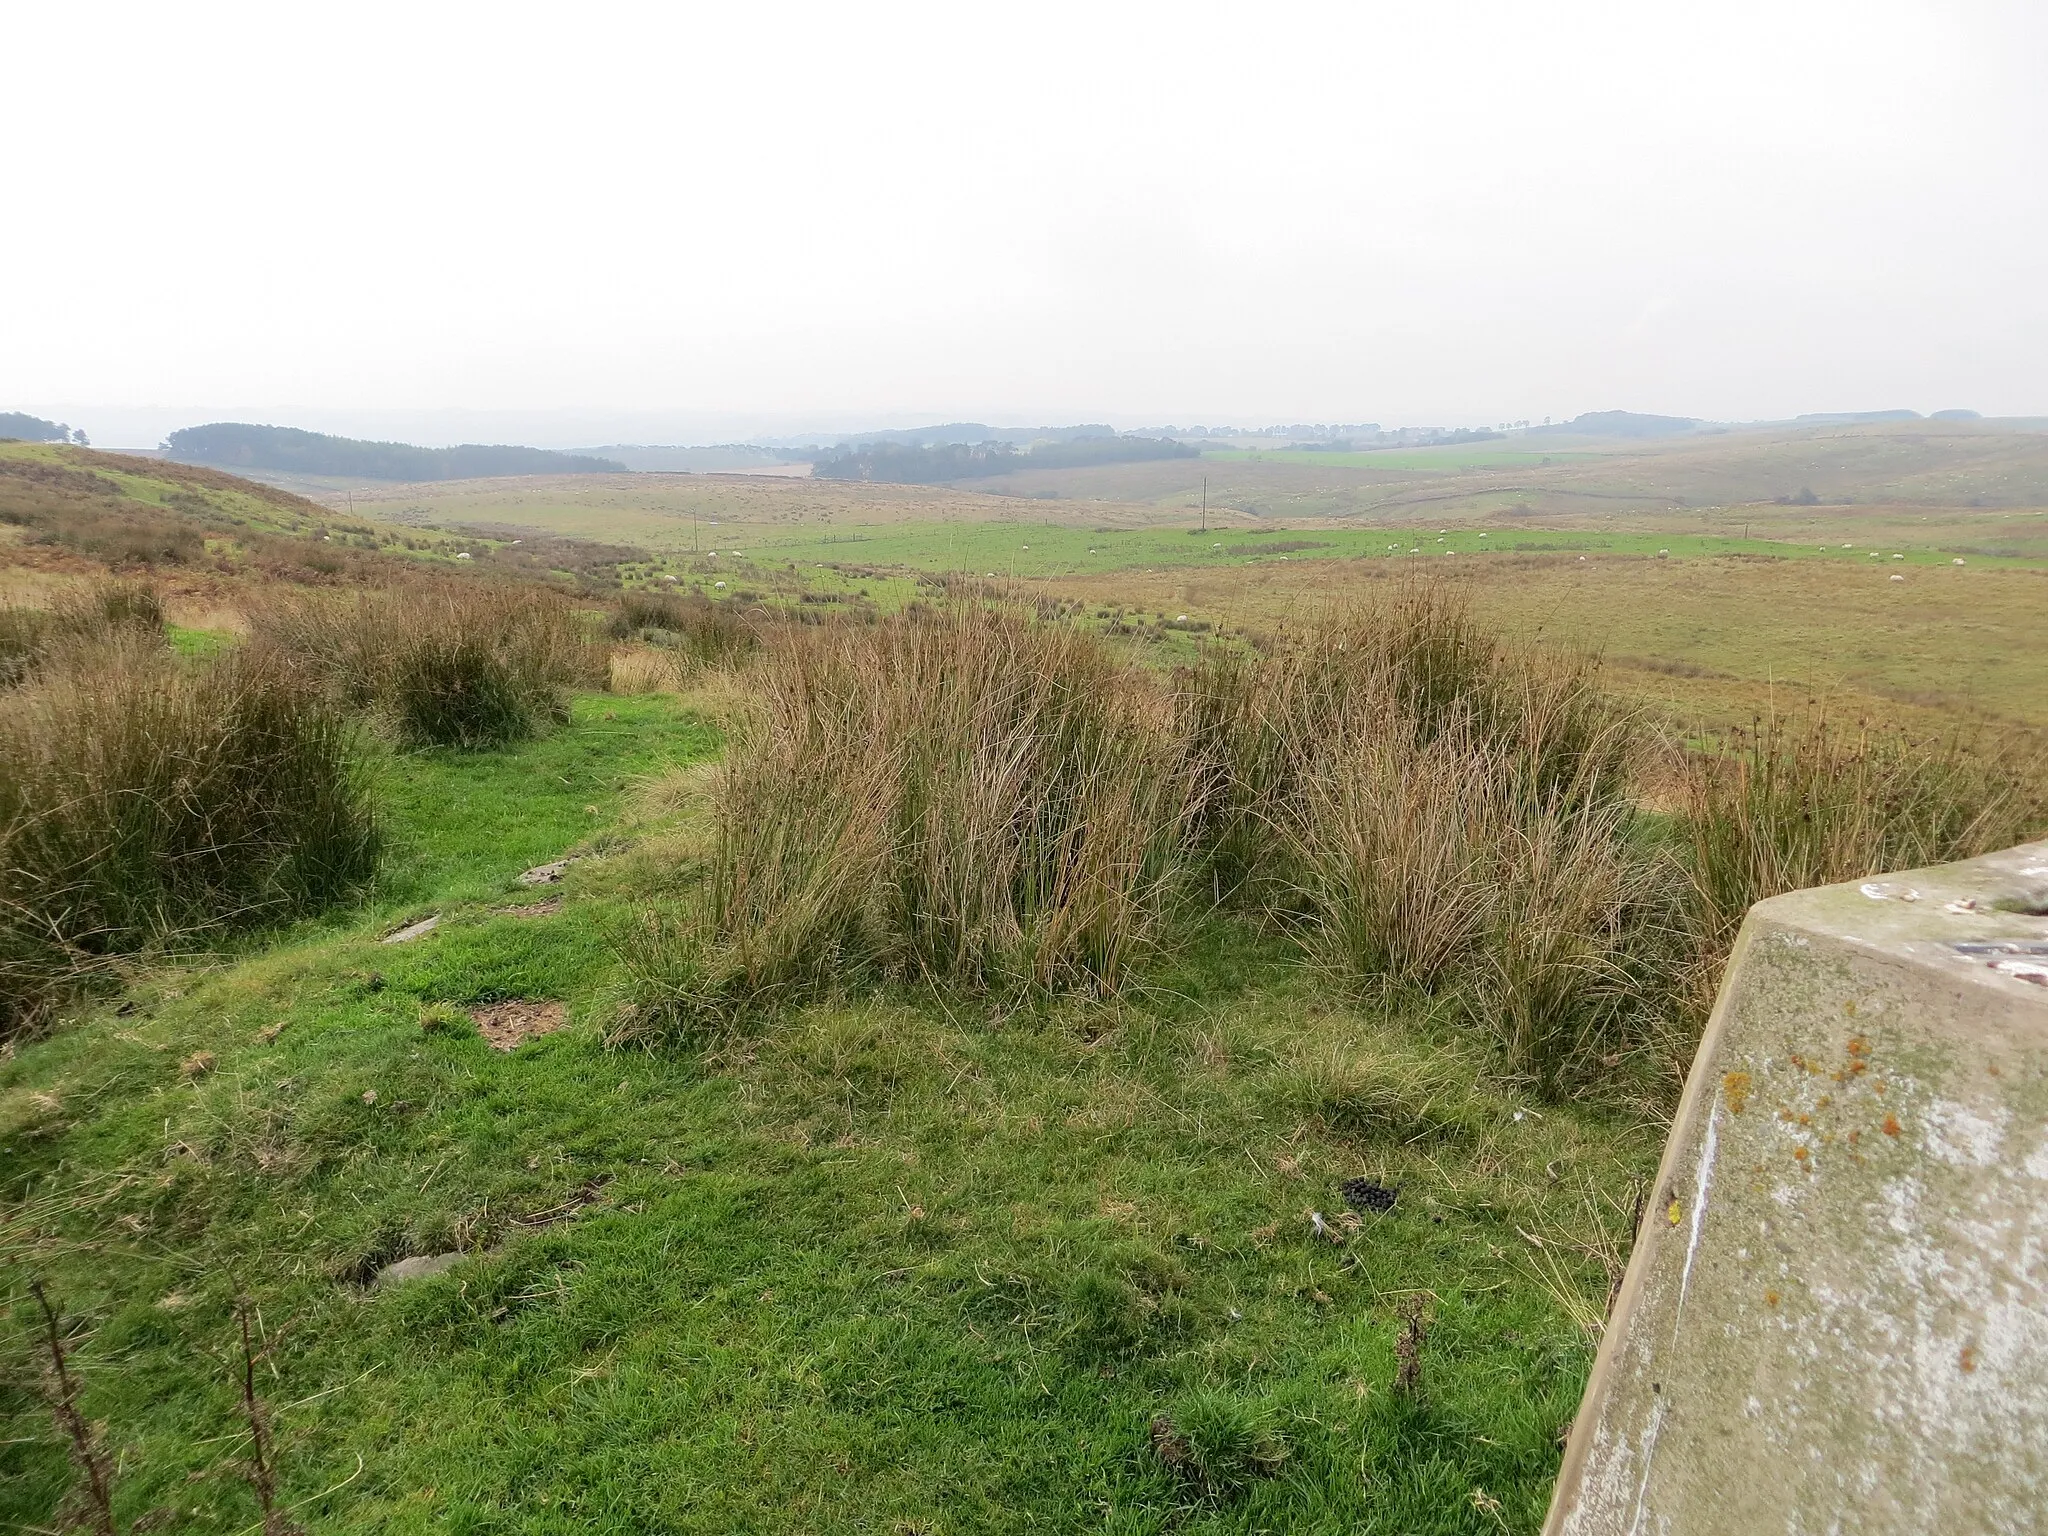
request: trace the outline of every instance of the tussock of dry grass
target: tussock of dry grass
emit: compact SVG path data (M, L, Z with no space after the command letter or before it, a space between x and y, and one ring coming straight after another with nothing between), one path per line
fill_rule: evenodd
M670 1028L870 976L933 977L981 990L1113 992L1157 932L1181 854L1185 786L1169 710L1155 685L1085 631L980 609L916 610L872 626L797 628L773 636L752 676L758 702L735 723L728 759L713 788L714 825L706 906L693 927L658 921L629 950L647 1025Z
M679 677L705 667L728 665L756 651L760 645L760 623L744 616L733 604L711 601L697 594L633 590L622 593L606 628L614 640L638 640L668 654Z
M682 693L688 683L684 669L671 652L650 647L613 650L608 660L607 691L622 695Z
M1996 749L1957 741L1919 742L1897 732L1839 728L1819 713L1767 720L1688 758L1686 780L1689 966L1682 988L1682 1005L1695 1023L1703 1022L1744 914L1756 902L1784 892L1972 857L2027 840L2048 826L2048 794L2035 764Z
M166 631L162 601L154 589L142 583L108 582L88 588L61 591L54 604L46 608L15 603L0 604L0 688L19 684L45 664L69 657L114 635L146 642L161 642Z
M563 597L539 588L453 581L420 583L339 600L307 595L280 599L252 614L252 639L256 645L277 650L349 707L374 709L405 744L482 748L527 738L563 717L568 689L602 685L606 660Z
M1099 638L1064 621L960 601L866 626L793 627L771 637L731 719L732 751L708 792L701 904L653 918L627 952L639 1002L629 1029L694 1029L871 978L933 979L993 993L1113 993L1166 928L1178 894L1224 901L1286 931L1337 985L1368 995L1427 998L1489 1045L1510 1072L1553 1096L1627 1072L1677 1082L1740 917L1753 901L1790 888L1973 853L2017 839L2041 821L2041 801L1966 753L1806 732L1676 761L1640 720L1603 693L1592 658L1513 646L1486 632L1443 590L1423 586L1375 609L1343 613L1257 653L1217 647L1171 680L1122 664ZM1670 810L1644 810L1636 780L1647 763Z
M1203 770L1202 822L1219 892L1228 885L1293 926L1310 956L1350 986L1458 993L1470 1018L1499 1044L1512 1067L1553 1089L1596 1068L1631 1036L1633 952L1653 940L1663 879L1630 849L1635 811L1627 793L1635 723L1598 691L1595 664L1578 655L1516 650L1485 632L1442 590L1421 587L1378 609L1342 614L1259 656L1208 657L1188 681L1181 708Z
M31 1020L67 988L106 972L122 957L215 932L315 911L368 875L377 849L376 825L343 717L270 656L235 651L201 668L182 664L135 627L111 622L94 643L79 643L0 698L0 1034Z

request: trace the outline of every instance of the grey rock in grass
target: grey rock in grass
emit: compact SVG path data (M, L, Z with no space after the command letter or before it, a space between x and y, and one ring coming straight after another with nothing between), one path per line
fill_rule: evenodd
M439 914L434 914L401 928L394 932L385 936L380 942L387 944L405 943L415 940L434 930L438 926L440 919Z
M457 1251L442 1254L413 1256L396 1261L380 1269L372 1280L372 1288L380 1288L443 1273L466 1257Z
M529 886L558 883L563 877L568 867L577 860L571 856L536 866L521 873L517 878L519 884Z

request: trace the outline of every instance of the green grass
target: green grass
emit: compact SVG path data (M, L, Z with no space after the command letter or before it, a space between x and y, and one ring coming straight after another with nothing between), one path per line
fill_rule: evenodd
M1207 449L1202 458L1222 462L1260 462L1408 471L1443 471L1540 466L1556 463L1599 459L1606 455L1587 451L1537 450L1494 444L1460 444L1429 448L1340 451L1257 449Z
M0 1377L0 1525L46 1525L67 1479L62 1448L28 1386L25 1281L46 1276L76 1327L86 1407L121 1454L123 1517L174 1505L170 1530L245 1531L255 1506L227 1463L240 1451L229 1368L234 1293L252 1296L274 1346L260 1387L276 1414L283 1493L320 1532L1535 1531L1639 1179L1655 1165L1657 1129L1593 1104L1530 1110L1487 1081L1446 1026L1336 1001L1274 945L1229 922L1202 922L1130 998L1000 1015L931 988L863 994L787 1013L721 1053L608 1051L597 1040L619 982L609 938L644 892L677 877L622 793L636 775L715 752L716 734L668 701L583 697L558 733L499 753L394 755L379 771L394 859L369 902L235 960L143 978L128 998L0 1061L0 1251L13 1318ZM505 1055L446 1022L449 1007L512 995L565 1001L569 1027ZM1341 1212L1337 1181L1356 1175L1399 1186L1399 1202L1331 1245L1310 1235L1308 1211ZM553 916L510 917L520 868L579 848L609 855L572 866ZM446 1275L368 1294L352 1282L397 1255L452 1248L472 1255ZM1395 1331L1418 1297L1430 1318L1419 1397L1393 1392ZM405 947L375 942L391 925L433 911L442 927ZM1193 1459L1161 1456L1161 1419Z
M1857 544L1843 550L1841 541L1727 537L1703 534L1614 532L1441 525L1422 529L1377 527L1200 531L1177 527L1101 530L1020 521L947 524L893 523L821 535L804 532L754 532L742 561L728 562L728 590L757 584L781 565L794 561L807 585L845 584L833 565L929 572L960 571L1005 579L1035 579L1123 570L1230 569L1270 563L1355 559L1424 565L1518 553L1696 559L1739 554L1884 566L1888 568L1947 566L1954 557L1947 544ZM1969 555L1969 563L1999 566L2048 563L2026 556ZM708 573L695 562L687 583L704 589ZM878 581L862 578L859 584L874 589Z
M225 631L184 627L173 624L166 626L167 639L175 654L184 658L198 660L213 658L231 647L237 637Z

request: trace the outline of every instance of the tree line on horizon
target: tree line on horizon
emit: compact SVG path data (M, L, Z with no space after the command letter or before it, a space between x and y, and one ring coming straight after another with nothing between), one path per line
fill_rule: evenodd
M61 442L87 445L90 441L83 429L73 429L68 424L52 421L21 412L0 412L0 439L13 439L32 442Z
M852 445L822 455L812 463L815 477L916 484L937 483L1005 474L1028 469L1061 469L1116 463L1200 457L1200 448L1171 439L1129 436L1091 436L1036 444L1025 450L1006 442L926 444L871 442Z

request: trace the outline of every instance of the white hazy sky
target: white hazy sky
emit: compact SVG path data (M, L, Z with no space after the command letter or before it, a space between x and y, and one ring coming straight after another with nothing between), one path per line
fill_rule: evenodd
M118 443L226 412L337 430L591 442L928 420L1488 422L1616 407L1730 418L1900 406L2048 414L2048 6L2034 0L1344 4L560 4L72 3L9 8L0 131L13 171L0 206L0 406L60 415Z

